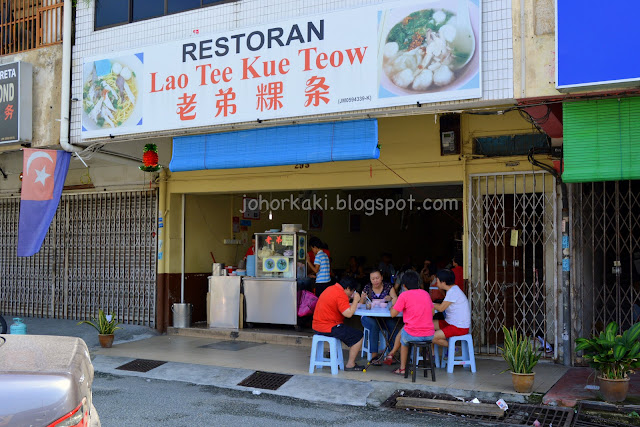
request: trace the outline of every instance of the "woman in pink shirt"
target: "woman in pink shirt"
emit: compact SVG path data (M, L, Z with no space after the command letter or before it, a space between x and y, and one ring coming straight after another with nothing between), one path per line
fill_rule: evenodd
M419 276L417 272L413 271L408 271L404 273L401 281L401 285L404 290L397 299L393 301L393 308L389 309L392 317L396 317L401 311L403 315L404 326L401 332L397 337L394 347L385 360L385 364L391 364L393 361L393 356L401 345L401 350L400 367L392 372L404 376L408 357L409 343L421 341L432 341L435 330L433 322L434 307L428 292L419 288Z

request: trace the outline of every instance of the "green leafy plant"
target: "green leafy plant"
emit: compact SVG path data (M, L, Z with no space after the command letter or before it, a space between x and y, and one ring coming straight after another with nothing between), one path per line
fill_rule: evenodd
M503 325L504 341L504 347L499 349L502 351L502 356L509 366L504 372L509 371L520 374L530 374L535 366L538 362L541 356L535 349L533 340L525 335L520 335L515 328L509 329Z
M594 335L590 338L580 338L576 339L576 351L583 351L584 357L589 363L591 367L599 371L602 378L609 379L622 379L626 378L628 373L633 373L635 369L640 368L640 322L636 323L629 329L618 335L619 325L615 322L611 322L607 326L598 336Z
M87 324L93 327L97 330L99 334L104 335L109 335L114 333L118 329L123 329L117 326L119 323L116 319L114 314L112 312L110 316L105 315L104 310L99 310L98 317L93 319L93 321L89 320L85 320L78 322L78 325L83 324Z

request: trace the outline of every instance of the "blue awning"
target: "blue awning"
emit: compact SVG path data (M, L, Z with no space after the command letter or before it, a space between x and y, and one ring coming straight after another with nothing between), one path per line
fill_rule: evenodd
M174 137L173 142L173 151L169 169L174 172L204 170L259 167L356 160L375 159L379 158L378 137L378 124L376 119L287 126L194 136Z

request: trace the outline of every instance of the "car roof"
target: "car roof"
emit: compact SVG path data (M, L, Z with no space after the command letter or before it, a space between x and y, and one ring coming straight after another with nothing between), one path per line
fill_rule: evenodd
M76 337L41 335L0 335L0 373L22 372L26 371L48 373L67 373L74 357L79 353L86 352L88 357L88 348L83 340Z

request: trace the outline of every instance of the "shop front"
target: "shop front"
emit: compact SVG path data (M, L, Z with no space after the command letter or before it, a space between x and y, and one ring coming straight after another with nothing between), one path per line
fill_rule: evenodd
M473 177L538 171L527 160L526 151L510 149L538 132L514 108L512 30L510 5L475 0L430 2L414 0L364 5L360 1L312 5L309 16L299 16L284 5L277 17L243 3L233 4L247 13L229 26L228 15L212 15L186 36L176 16L147 21L146 44L133 41L120 42L118 50L92 33L78 51L82 66L74 70L74 117L80 118L72 127L71 142L86 144L139 143L151 137L161 153L171 152L171 162L158 176L158 242L157 325L160 331L173 324L171 309L173 303L193 304L192 321L209 326L216 324L233 329L253 324L295 325L294 285L309 276L309 264L302 263L300 238L316 237L329 246L334 279L350 268L375 269L382 259L394 265L394 272L413 265L419 272L427 259L441 269L462 251L466 280L489 261L476 255L470 236L472 226L502 219L470 208L487 194L473 190ZM487 319L496 308L495 298L489 293L474 302ZM254 276L250 276L245 256L255 232L259 243L254 248ZM236 276L212 276L215 264L236 267ZM486 289L488 281L509 283L505 275L498 279L480 279L469 284ZM550 325L556 320L554 310L544 310Z
M185 195L185 300L194 305L193 323L215 327L217 315L225 319L216 327L242 327L267 324L296 325L296 283L309 273L303 253L310 237L316 236L329 247L333 277L338 277L350 268L350 258L354 257L365 273L362 281L367 282L367 270L378 267L384 254L389 254L397 272L412 264L419 272L427 259L441 269L449 264L454 254L463 252L468 245L469 193L471 175L491 171L527 173L531 167L522 158L474 159L470 155L474 138L482 135L509 134L527 131L527 125L516 112L498 116L461 115L462 154L451 155L443 154L440 139L441 123L432 115L378 119L380 155L378 159L253 168L225 169L170 173L163 185L169 214L164 223L166 267L174 273L160 275L167 287L165 307L179 301L182 234L180 213L182 196ZM225 297L212 291L210 277L213 262L236 267L243 276L243 296L232 309L234 314L227 316L220 313ZM546 182L547 199L553 212L553 182ZM257 237L253 257L245 258L255 232ZM474 215L472 219L482 225L488 218ZM478 307L494 310L478 300ZM536 311L535 316L556 314ZM477 259L479 270L486 260ZM172 319L165 317L166 326L172 325Z

